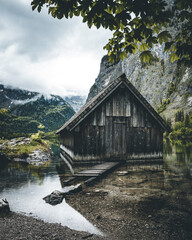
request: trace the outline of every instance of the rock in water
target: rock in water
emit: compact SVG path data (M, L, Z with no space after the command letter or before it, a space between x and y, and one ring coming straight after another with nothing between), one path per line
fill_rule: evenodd
M11 212L10 211L10 209L8 201L5 199L0 199L0 214L3 214Z
M33 166L38 166L43 165L43 164L51 159L52 153L51 149L48 149L47 147L47 151L44 151L39 148L39 149L36 150L29 154L29 158L28 156L26 160L29 164L35 165Z
M48 195L42 199L46 201L45 202L50 204L52 205L56 205L62 202L64 197L64 193L61 192L57 190L53 191L50 195Z
M45 202L50 204L52 205L56 205L62 202L65 196L69 194L72 194L82 191L82 186L81 184L77 184L77 185L74 186L74 185L67 187L63 188L63 192L61 192L57 190L53 191L50 195L48 195L42 199L45 200Z

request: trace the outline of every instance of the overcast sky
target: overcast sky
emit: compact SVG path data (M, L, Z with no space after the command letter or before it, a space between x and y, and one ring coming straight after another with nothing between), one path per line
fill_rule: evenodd
M106 53L103 49L103 47L111 36L111 32L102 29L98 30L95 28L89 29L86 24L83 24L81 18L67 19L58 20L53 18L48 14L46 9L40 13L31 10L30 0L0 0L1 13L0 16L0 83L15 86L29 90L62 95L80 94L86 95L88 92L99 72L101 58Z

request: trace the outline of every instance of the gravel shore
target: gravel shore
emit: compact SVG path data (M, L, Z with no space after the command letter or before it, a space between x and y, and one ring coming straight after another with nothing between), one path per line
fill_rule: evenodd
M101 240L105 239L110 240L175 240L187 240L192 239L192 215L190 211L176 209L176 203L165 204L165 200L163 196L159 196L150 199L151 201L146 202L129 201L125 198L120 198L112 196L104 191L100 191L95 188L88 188L82 192L69 196L65 199L69 204L86 217L91 222L103 232L104 236L95 235L85 232L79 232L57 224L46 223L40 220L19 214L11 213L6 216L0 218L0 240L64 240L81 240L79 239Z
M69 240L78 240L82 239L95 240L100 240L104 239L111 240L192 240L192 214L191 183L188 185L186 181L177 180L176 175L172 174L170 179L165 178L164 172L161 167L153 168L145 166L145 169L140 168L131 172L130 166L128 170L124 168L119 170L96 183L90 187L84 187L81 192L66 196L65 201L86 218L102 232L104 236L93 235L86 232L79 232L57 224L46 223L40 220L14 213L11 213L4 217L0 217L0 240Z
M182 240L187 240L192 239L192 211L183 208L175 202L171 202L163 196L155 196L147 201L132 201L129 199L116 196L115 197L105 192L94 192L94 189L89 189L89 188L84 192L69 196L66 201L73 207L82 214L105 234L109 240Z
M88 232L79 232L57 224L46 223L40 220L30 217L19 214L13 213L11 213L3 217L2 215L0 218L0 240L65 240L78 240L82 239L101 240L105 239L104 237L87 233Z

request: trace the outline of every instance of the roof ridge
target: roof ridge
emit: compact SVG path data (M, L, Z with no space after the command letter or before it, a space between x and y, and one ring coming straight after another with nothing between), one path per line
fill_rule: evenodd
M111 92L111 90L115 90L121 82L124 82L132 93L140 102L151 114L159 123L163 128L164 129L169 129L169 128L163 119L155 110L151 105L142 95L135 87L127 78L125 74L123 74L111 82L96 95L91 99L76 113L59 129L55 132L58 133L65 129L71 129L71 130L81 121L82 117L84 117L94 110L102 99L108 96L107 94Z
M122 75L110 83L104 88L96 95L81 107L81 109L70 118L61 128L56 131L56 133L58 133L71 124L76 119L80 118L81 116L87 108L90 108L93 103L94 106L94 101L99 100L100 97L101 99L101 95L105 93L108 90L110 90L117 84L121 81L121 76L124 76Z

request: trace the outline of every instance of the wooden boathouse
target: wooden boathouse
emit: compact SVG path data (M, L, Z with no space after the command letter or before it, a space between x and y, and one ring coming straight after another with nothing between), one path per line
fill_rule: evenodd
M115 161L120 160L124 161L135 160L153 160L162 159L163 147L163 133L167 128L166 123L145 99L128 80L124 74L112 82L88 102L67 122L56 132L60 135L61 146L60 144L61 153L70 163L96 163L106 161Z

